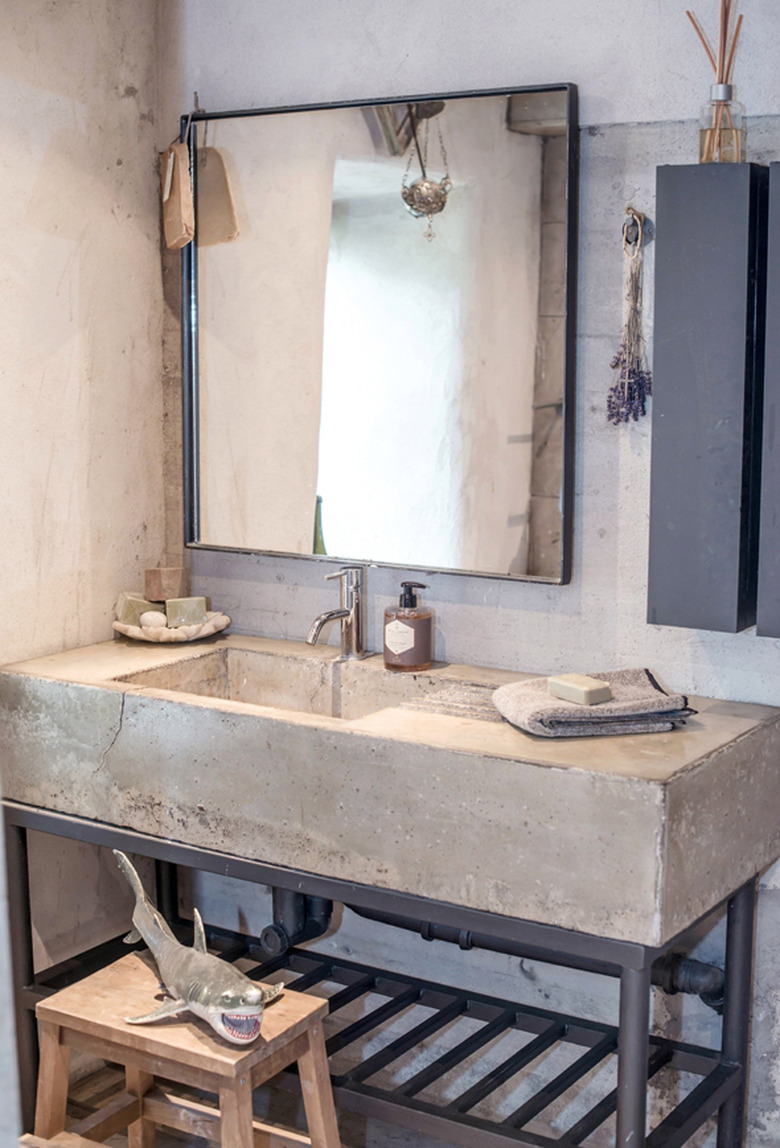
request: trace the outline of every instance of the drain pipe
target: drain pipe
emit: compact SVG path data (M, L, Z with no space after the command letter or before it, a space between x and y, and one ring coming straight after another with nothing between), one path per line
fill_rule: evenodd
M295 891L274 887L272 891L273 923L263 929L260 938L260 947L266 958L275 958L284 954L289 948L320 936L329 928L333 907L333 900L305 895Z
M456 945L463 950L480 949L528 959L545 960L545 952L549 963L549 951L492 936L475 933L470 930L413 919L376 910L353 906L348 906L356 915L394 927L417 933L426 941L437 940ZM562 966L603 975L617 976L620 972L619 966L590 958L573 958L564 953L556 954L556 963Z
M428 941L438 940L457 945L463 950L482 949L527 959L536 959L549 962L549 952L507 940L456 928L355 906L348 906L359 916L405 930L415 932ZM651 982L671 996L677 993L696 994L707 1005L719 1014L723 1011L724 973L721 968L694 960L681 953L666 953L652 964ZM613 976L619 975L620 970L618 966L592 959L572 958L561 952L556 955L555 964L583 971Z
M702 1001L720 1015L723 1009L725 976L723 970L716 966L697 961L681 953L666 953L654 963L652 969L652 983L657 985L665 992L670 995L682 993L698 995Z

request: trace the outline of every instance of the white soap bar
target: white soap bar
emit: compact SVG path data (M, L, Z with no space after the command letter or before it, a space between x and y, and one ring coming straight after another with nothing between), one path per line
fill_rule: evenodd
M575 673L569 673L548 678L548 690L550 694L558 698L584 705L592 705L610 700L612 696L612 691L608 683L583 674Z

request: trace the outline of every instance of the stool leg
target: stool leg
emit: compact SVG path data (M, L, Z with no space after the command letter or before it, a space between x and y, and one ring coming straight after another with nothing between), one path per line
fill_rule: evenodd
M35 1135L44 1138L49 1138L64 1130L69 1078L70 1050L60 1042L61 1029L59 1025L49 1021L42 1021L40 1027L40 1056L34 1128Z
M308 1033L308 1050L297 1060L304 1106L312 1148L340 1148L340 1143L325 1045L321 1025L317 1024Z
M150 1120L142 1118L128 1125L128 1148L155 1148L156 1142L156 1133L154 1125ZM140 1069L127 1065L125 1069L127 1091L141 1099L145 1093L151 1089L154 1079L153 1075Z
M248 1073L219 1090L220 1121L221 1127L221 1143L224 1148L253 1148L254 1141L253 1134L252 1094L251 1073Z

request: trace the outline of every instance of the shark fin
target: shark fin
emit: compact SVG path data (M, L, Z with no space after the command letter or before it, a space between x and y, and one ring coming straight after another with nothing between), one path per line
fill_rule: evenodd
M167 1001L154 1011L139 1017L134 1018L126 1017L126 1022L130 1024L145 1024L168 1016L172 1016L188 1009L186 1002L182 999Z
M193 911L194 917L194 933L193 948L199 952L203 953L207 953L207 948L205 931L201 915L196 907Z
M124 944L133 944L142 940L141 934L137 929L133 928L123 939Z
M263 1003L266 1005L277 999L282 993L284 989L284 985L280 983L272 985L262 984L260 986L263 992Z

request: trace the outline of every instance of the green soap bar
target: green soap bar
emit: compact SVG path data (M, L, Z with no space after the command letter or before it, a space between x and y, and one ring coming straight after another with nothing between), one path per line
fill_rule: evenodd
M206 620L207 607L205 597L169 598L165 604L168 627L174 628L186 625L203 624Z
M116 620L127 625L139 626L141 615L150 610L154 610L159 607L159 603L150 602L139 592L130 592L124 591L119 594L116 606Z
M583 705L592 705L611 700L612 692L608 683L583 674L571 673L548 678L548 690L550 694L558 698Z

